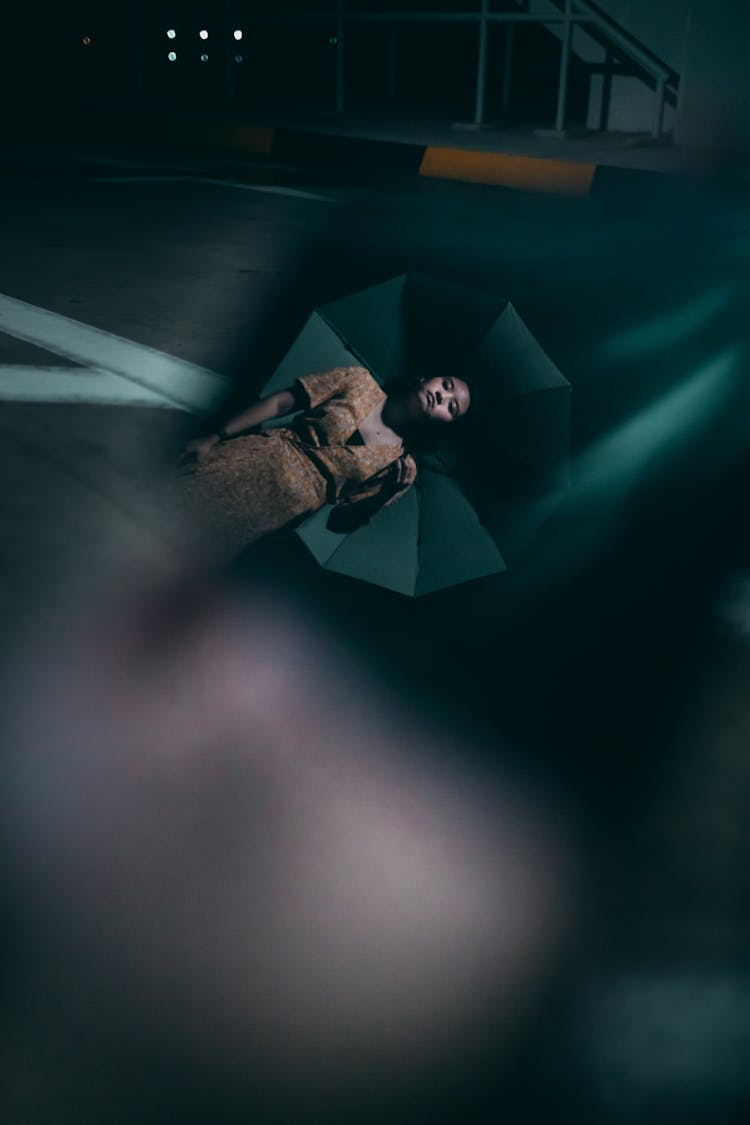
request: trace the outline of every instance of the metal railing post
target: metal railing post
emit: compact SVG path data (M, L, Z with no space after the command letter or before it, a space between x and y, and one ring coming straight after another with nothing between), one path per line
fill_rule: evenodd
M343 112L344 106L344 41L345 19L345 0L337 0L336 45L336 112Z
M488 41L488 24L489 0L481 0L478 53L475 117L474 122L478 126L483 124L485 100Z
M291 22L290 35L289 80L289 101L293 104L296 100L298 94L299 88L300 52L300 30L298 22L295 20Z
M479 33L474 126L480 126L484 120L490 24L505 24L507 28L502 97L503 110L507 108L510 96L514 45L513 28L518 24L561 26L561 48L555 131L561 134L565 129L574 28L597 28L606 38L606 49L611 57L604 64L602 110L605 117L612 84L612 52L636 63L655 84L655 100L651 133L656 138L662 135L665 105L672 100L680 77L644 48L588 0L556 0L559 13L546 9L540 12L515 7L511 11L490 9L490 0L481 0L472 10L450 11L398 11L401 0L389 0L389 11L346 11L346 0L335 0L335 33L331 35L331 45L336 47L335 107L337 112L343 111L345 99L346 26L350 23L386 23L389 27L387 70L387 85L389 97L395 96L397 28L401 24L435 24L478 25ZM331 26L332 15L330 6L325 10L302 10L295 12L292 18L296 24ZM269 10L245 14L245 19L261 22L284 22L290 15Z
M656 81L654 111L654 115L651 133L652 137L657 138L661 136L663 125L663 115L665 96L665 80L663 76L659 76Z
M225 0L224 10L225 20L224 34L225 42L225 101L230 104L234 101L235 84L234 80L235 76L233 61L232 41L230 37L232 34L232 4L231 0Z
M503 110L507 110L509 106L512 69L514 28L513 24L509 23L506 31L502 99L502 106Z
M565 4L560 69L557 108L555 127L556 132L562 133L564 129L568 87L568 80L572 30L573 0L565 0Z
M135 91L137 98L144 98L146 90L145 44L146 36L146 20L142 0L131 0L130 11L134 45L134 54L135 72L134 77Z
M606 47L603 72L602 76L601 99L599 110L599 130L603 132L607 130L609 121L612 94L613 74L613 67L614 63L612 51Z
M398 32L397 25L393 22L389 25L388 34L387 75L387 95L389 99L394 99L396 92L397 56L397 40Z

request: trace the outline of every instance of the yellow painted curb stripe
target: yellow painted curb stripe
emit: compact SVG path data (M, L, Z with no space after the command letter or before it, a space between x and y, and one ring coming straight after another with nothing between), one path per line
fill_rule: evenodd
M242 153L264 156L270 156L272 148L275 130L271 127L254 126L240 123L203 121L186 119L172 119L170 126L170 138L208 147L220 148Z
M419 171L421 176L503 186L522 190L577 195L589 194L596 169L596 164L575 162L429 146L424 154Z

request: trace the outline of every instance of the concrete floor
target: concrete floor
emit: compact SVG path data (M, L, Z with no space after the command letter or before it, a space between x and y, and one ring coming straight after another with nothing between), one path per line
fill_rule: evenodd
M59 1121L63 1094L74 1121L122 1119L163 1120L164 1104L184 1106L181 1119L239 1120L257 1107L258 1081L243 1082L223 1059L254 1026L240 1003L217 1024L220 1046L183 1034L202 993L225 949L222 923L248 891L236 859L257 813L252 783L222 755L216 775L206 764L223 738L259 754L304 734L273 725L297 709L331 747L355 744L359 727L330 730L307 696L309 672L281 653L283 692L270 714L251 691L277 638L313 622L335 648L315 659L358 667L359 689L376 693L395 768L382 774L384 808L397 801L415 744L430 756L449 730L452 788L462 793L490 770L496 820L519 782L542 846L518 867L523 886L542 887L540 913L519 908L530 983L516 1020L450 1073L448 1097L434 1059L423 1080L382 1106L373 1093L388 1082L392 1059L355 1082L355 1109L318 1090L321 1119L361 1120L369 1103L375 1120L494 1120L503 1110L527 1121L741 1120L750 1096L743 1061L750 1044L748 954L747 590L748 544L743 505L747 475L746 208L736 197L701 188L665 201L552 199L455 184L395 183L374 191L295 177L296 195L278 194L211 161L175 176L159 156L120 152L122 162L84 172L57 148L36 154L44 175L9 178L3 183L0 348L5 696L13 715L7 760L12 877L21 877L18 932L30 925L36 940L10 948L15 984L3 1070L32 1076L13 1085L13 1122ZM224 395L241 402L258 390L316 303L412 268L509 298L574 386L573 489L510 573L417 603L320 572L292 537L260 550L216 600L172 547L177 530L162 495L179 443ZM429 932L442 933L462 877L459 841L479 806L471 793L445 814L447 871ZM207 844L222 836L216 869L194 852L196 914L160 911L184 876L179 847L192 848L211 776ZM493 901L492 863L517 845L471 837L484 901ZM493 914L451 937L493 982L489 952L477 941ZM387 945L412 894L398 890L371 923ZM296 1121L281 1088L305 1079L296 1057L261 1095ZM248 941L274 890L251 883L255 913L233 917ZM471 1012L446 1032L453 1052L486 1025ZM416 945L395 946L408 978L417 972L427 938L417 926ZM325 786L297 763L311 805L328 810ZM148 992L174 970L175 993L157 992L167 1022L152 1017ZM77 1035L76 1061L61 1081L60 1041ZM243 940L229 950L234 997L243 971ZM367 862L387 853L391 829L371 838ZM136 763L159 808L144 804L140 773L120 775L121 763ZM164 1036L192 1079L163 1065ZM366 856L351 877L369 908ZM35 979L43 980L59 1022L50 1024ZM352 1062L338 1040L329 1064L343 1070ZM153 754L182 768L153 776ZM81 857L100 855L108 887ZM368 976L354 939L353 980ZM85 1089L92 1069L102 1076L89 1102ZM168 833L149 859L157 823ZM349 720L345 693L330 710ZM393 719L405 707L407 739ZM320 826L301 853L315 854ZM83 1018L76 987L94 1014Z

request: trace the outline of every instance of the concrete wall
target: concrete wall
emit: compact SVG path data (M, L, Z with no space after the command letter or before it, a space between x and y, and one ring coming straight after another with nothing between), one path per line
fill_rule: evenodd
M687 57L690 16L693 0L596 0L600 9L660 60L681 74ZM626 76L613 77L606 121L602 121L602 95L604 83L600 75L592 75L587 121L588 128L597 129L603 126L612 131L638 132L651 130L654 101L653 92L641 79ZM575 53L588 63L603 63L604 51L581 27L574 30L572 45ZM532 0L531 11L541 12L560 11L548 0ZM668 131L675 126L677 113L667 104L664 114L663 128ZM560 26L550 25L550 30L560 36Z
M681 73L685 61L688 27L694 0L594 0L598 7L607 15L669 66ZM574 32L574 47L582 58L592 61L599 58L599 50L581 29ZM530 11L541 14L560 13L560 7L549 0L531 0ZM550 30L559 35L559 26L550 25Z
M750 0L597 0L599 6L682 76L677 114L665 113L665 128L674 127L674 140L679 144L710 149L750 150ZM644 87L628 89L622 85L629 80L619 79L620 89L613 87L609 128L632 128L635 121L645 120L649 98L644 103ZM597 84L593 81L590 121L595 119Z
M665 107L664 128L672 131L678 144L709 149L750 150L750 0L596 0L600 8L650 51L681 75L680 90L676 111ZM623 76L613 81L607 128L611 130L637 131L650 129L654 100L646 84ZM593 75L587 124L592 128L600 128L602 80ZM573 47L581 57L591 62L600 61L602 55L582 30L576 31ZM534 0L534 10L549 10L549 0Z
M615 76L612 81L608 106L603 110L604 86L603 75L593 74L590 81L589 98L586 126L594 131L603 128L610 132L651 132L654 117L655 91L641 79L633 76ZM668 133L674 130L677 117L677 109L666 103L663 110L662 131Z
M674 138L680 144L711 149L750 150L750 4L745 0L695 0L682 78L678 119Z
M691 0L599 0L599 6L626 31L635 38L649 51L679 74L683 73L687 53L691 22ZM654 115L654 91L641 80L634 77L620 76L613 79L606 127L611 131L642 131L651 129ZM589 127L596 128L600 126L603 83L601 76L592 76L588 120ZM679 109L665 104L663 119L663 131L668 132L675 130Z
M750 0L597 0L599 6L651 51L676 70L681 78L679 100L676 113L666 110L665 128L674 128L674 141L682 145L717 150L750 151ZM628 85L629 79L620 79L613 85L609 129L647 128L652 102L643 84ZM593 80L590 124L594 127L600 84Z
M664 62L681 74L685 63L690 13L695 0L595 0L598 6L624 29Z

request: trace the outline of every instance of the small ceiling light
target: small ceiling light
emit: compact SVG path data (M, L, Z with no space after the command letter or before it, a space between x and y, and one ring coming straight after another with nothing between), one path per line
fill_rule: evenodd
M166 33L167 37L172 40L176 38L177 34L176 30L174 29L169 29Z
M209 60L209 56L207 53L203 53L200 57L201 58L201 62L205 63Z
M177 59L177 53L174 51L170 51L167 56L169 61L174 63Z
M235 63L240 64L244 62L244 56L241 54L237 54L234 58Z
M199 33L199 37L203 40L207 40L209 36L209 34L208 30L202 29Z
M242 30L238 29L234 31L233 36L234 34L234 39L238 41L242 40L243 36L243 34Z

